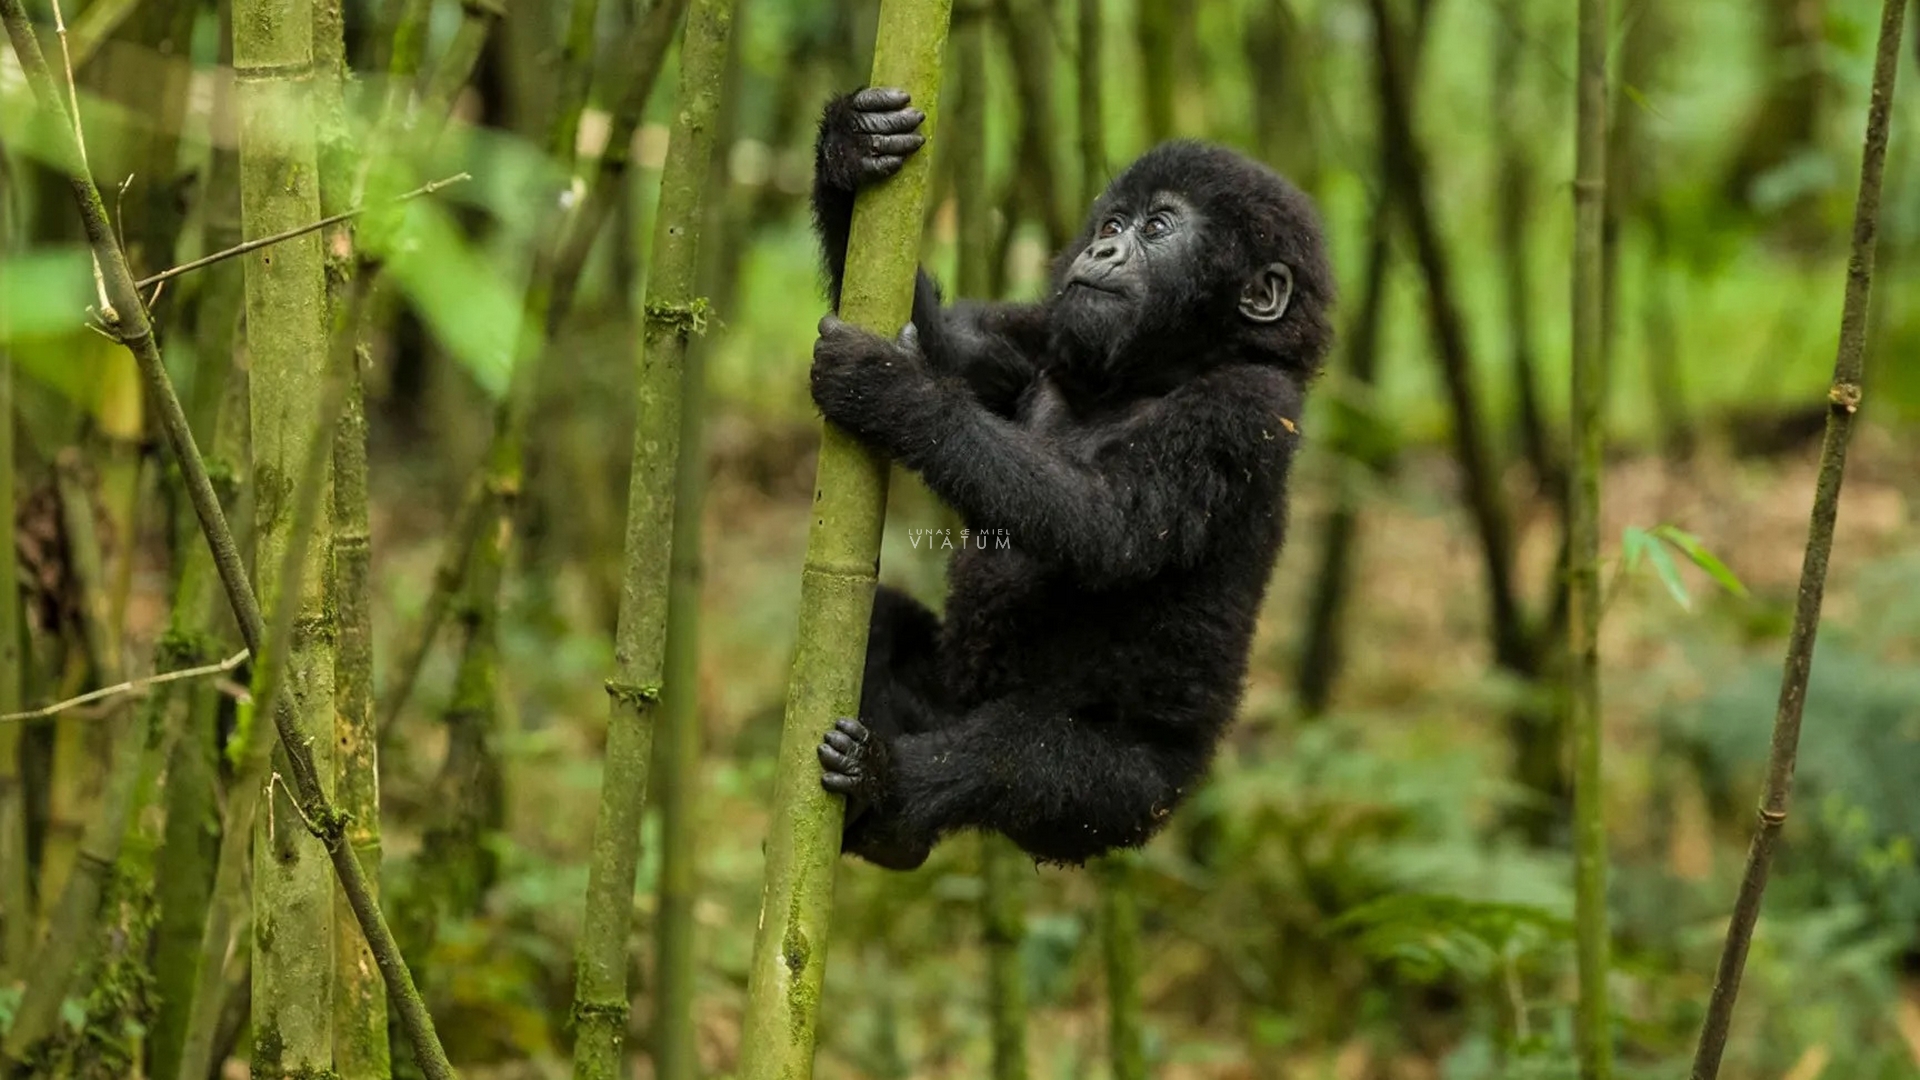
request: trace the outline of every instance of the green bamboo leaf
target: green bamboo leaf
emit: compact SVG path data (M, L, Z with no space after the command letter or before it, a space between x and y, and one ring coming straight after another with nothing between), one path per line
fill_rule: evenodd
M1661 525L1652 530L1652 535L1679 549L1696 565L1734 596L1744 598L1750 595L1747 588L1734 572L1708 550L1696 536L1670 525Z
M1630 574L1637 568L1649 547L1655 546L1648 532L1638 527L1628 526L1622 531L1622 572Z
M497 399L505 394L520 321L521 300L487 259L462 236L447 209L423 199L410 204L403 226L386 266L434 334L489 395Z
M1649 539L1646 548L1646 556L1662 583L1680 606L1686 610L1691 610L1691 599L1679 575L1676 565L1666 547Z

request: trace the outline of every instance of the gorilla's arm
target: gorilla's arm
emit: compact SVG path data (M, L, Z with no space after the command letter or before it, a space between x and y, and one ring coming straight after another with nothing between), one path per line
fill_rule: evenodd
M925 141L916 131L925 115L908 106L908 95L895 89L869 88L831 100L822 115L817 142L811 207L827 276L828 295L833 311L839 310L856 191L896 173ZM961 376L993 413L1010 416L1015 400L1032 380L1036 359L1046 348L1046 320L1040 305L963 302L946 308L934 279L919 270L911 319L920 336L922 351L937 371Z
M1048 328L1045 308L1038 304L996 303L965 300L944 307L935 282L923 271L918 274L913 320L920 351L933 372L957 376L965 382L975 399L992 414L1012 418L1019 398L1033 381L1047 345Z
M1215 370L1146 405L1142 415L1083 430L1072 441L1050 437L997 415L952 382L933 373L912 350L830 319L815 349L813 396L826 417L921 474L931 489L978 529L1005 529L1016 544L1095 586L1144 579L1166 568L1193 566L1206 550L1210 523L1238 502L1257 500L1276 506L1302 403L1298 383L1278 368L1242 365Z

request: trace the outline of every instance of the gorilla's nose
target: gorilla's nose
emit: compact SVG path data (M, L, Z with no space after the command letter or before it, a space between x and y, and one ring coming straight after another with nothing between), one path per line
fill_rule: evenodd
M1088 253L1090 258L1099 262L1121 262L1121 249L1119 243L1112 241L1106 241L1096 244Z

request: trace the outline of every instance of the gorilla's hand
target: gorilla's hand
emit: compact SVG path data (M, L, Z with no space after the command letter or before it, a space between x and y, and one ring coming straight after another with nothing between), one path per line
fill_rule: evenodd
M847 803L842 849L888 869L913 870L925 862L932 847L932 837L918 835L896 811L891 749L886 740L853 718L838 719L817 750L823 770L821 784L826 790L846 796Z
M901 89L876 87L864 89L832 101L823 116L817 150L817 168L820 181L842 190L854 191L895 174L926 141L917 131L926 114L910 107L910 96Z
M917 330L910 323L893 342L830 315L821 319L811 372L811 388L814 401L826 419L867 441L880 443L885 448L890 441L887 433L910 414L932 381L932 374L918 348Z
M891 779L889 748L884 741L856 719L842 718L826 734L817 751L823 770L821 784L827 790L845 796L848 804L847 817L850 822L870 807L885 802Z

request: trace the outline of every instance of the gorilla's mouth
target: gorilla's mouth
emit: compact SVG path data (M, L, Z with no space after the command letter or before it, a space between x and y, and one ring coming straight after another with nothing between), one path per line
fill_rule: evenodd
M1086 290L1124 299L1128 296L1124 291L1083 278L1075 278L1068 281L1067 286L1071 288L1077 286Z

